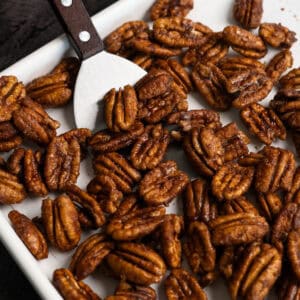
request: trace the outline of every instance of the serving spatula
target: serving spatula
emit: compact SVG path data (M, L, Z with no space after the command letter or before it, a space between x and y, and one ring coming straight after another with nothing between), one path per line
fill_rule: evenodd
M101 123L102 113L99 114L99 102L108 91L112 88L118 88L126 85L135 83L147 73L137 65L119 56L104 51L104 45L94 26L84 5L81 0L50 0L54 7L69 38L72 43L73 47L82 63L76 81L74 93L74 112L76 127L94 129Z

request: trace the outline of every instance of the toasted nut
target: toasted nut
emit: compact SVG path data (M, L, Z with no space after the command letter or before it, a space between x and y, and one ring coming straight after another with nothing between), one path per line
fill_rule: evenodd
M119 190L124 193L130 193L135 183L140 181L141 175L137 170L133 168L127 160L121 155L115 152L105 154L96 156L93 162L93 166L96 174L103 175L107 175L111 177L114 181L118 189Z
M280 119L272 109L264 107L264 106L254 103L241 110L240 115L242 119L247 126L253 134L257 136L259 140L268 145L270 145L277 137L283 140L286 139L286 130Z
M246 193L249 189L251 185L254 174L254 167L243 167L239 165L239 164L235 162L231 162L226 164L220 168L214 176L212 180L212 192L216 197L220 201L228 200L227 201L235 199L241 196Z
M54 201L49 198L43 200L42 205L42 216L43 224L45 229L46 235L51 244L57 248L62 251L68 251L76 247L80 240L81 233L80 226L78 218L78 214L76 208L69 197L65 195L60 195L62 196L57 197Z
M156 167L163 159L167 150L170 140L169 133L167 129L163 128L161 124L151 125L146 126L144 132L136 141L132 148L130 158L133 165L136 169L143 170L152 169Z
M233 11L235 19L241 24L244 28L249 29L257 28L260 24L262 18L263 10L263 1L261 0L249 0L251 1L243 0L235 0Z
M236 199L229 201L224 202L220 210L220 214L226 215L240 213L250 213L254 215L259 215L259 213L255 206L248 200L244 197L243 196Z
M293 274L290 269L289 269L284 272L280 278L277 294L278 294L278 300L298 300L300 296L300 285L298 281Z
M21 175L23 172L23 160L25 155L25 151L27 151L23 148L18 148L14 150L7 160L6 165L7 170L12 174L15 175Z
M142 68L148 71L151 67L153 63L154 58L153 60L152 56L144 54L138 54L131 59L131 60Z
M77 179L79 175L80 161L80 146L76 138L74 138L69 142L62 136L58 137L55 137L48 146L46 152L44 168L44 173L46 184L50 191L64 190L67 184L76 183Z
M156 0L154 4L152 6L150 12L152 22L153 21L160 18L171 17L185 17L188 13L193 7L193 0L182 0L178 1L170 0Z
M121 203L118 208L115 212L111 217L110 221L113 222L116 220L118 221L119 220L126 215L128 215L137 210L141 208L140 202L136 194L130 194L126 196L125 197Z
M235 51L244 56L252 58L261 58L265 56L267 52L267 49L262 39L258 36L257 36L250 32L237 26L232 25L224 28L223 32L223 36L225 40L233 49Z
M168 300L191 299L203 300L207 300L207 297L204 291L198 283L196 278L189 273L183 269L173 269L170 274L167 278L164 284L165 286L165 292Z
M14 76L4 76L0 77L0 122L9 121L12 117L12 113L19 108L20 104L22 100L26 95L26 92L24 86L21 82L18 82L18 79Z
M26 216L15 210L12 210L8 215L9 218L15 231L20 238L34 257L39 260L43 259L48 257L48 248L47 243L43 235L33 222Z
M110 253L114 246L113 242L109 241L106 236L102 233L96 233L91 236L78 246L75 253L73 255L70 263L69 270L75 275L78 280L81 280L85 278L89 275L94 272L98 265L100 265L104 258Z
M138 243L119 243L113 251L107 256L106 260L109 266L112 270L115 275L119 277L124 277L130 282L142 285L149 285L156 282L159 282L165 274L166 270L165 264L160 256L154 251L150 248L142 244Z
M256 153L250 152L249 154L244 156L240 158L239 157L238 163L242 166L256 166L261 162L264 157L265 156L261 153Z
M234 269L233 275L229 283L229 290L233 300L237 300L239 295L245 299L253 299L264 300L280 274L281 268L281 256L275 248L268 244L263 244L253 243L244 250L242 254L242 258Z
M75 83L78 71L79 71L80 66L80 62L78 58L74 57L67 57L65 58L64 58L58 63L51 72L51 74L53 74L67 72L69 73L70 77L69 83L71 87L73 87Z
M294 42L298 41L295 37L296 33L292 31L291 31L286 27L280 24L272 23L262 23L259 29L259 34L264 41L273 47L278 48L290 48Z
M287 202L291 202L300 203L300 167L297 167L295 172L294 175L293 180L291 185L291 189L286 193L285 197L285 201Z
M251 213L237 213L224 216L220 216L213 220L209 221L209 226L212 231L212 241L214 245L218 246L222 245L227 246L237 245L250 243L262 239L269 231L269 226L265 219L258 215L254 215Z
M179 170L175 161L170 160L160 164L155 168L148 172L141 181L139 188L139 193L147 205L154 205L167 204L175 198L184 188L188 182L188 177L183 171Z
M82 148L84 148L87 146L87 142L90 137L91 137L92 133L90 129L86 128L78 128L67 131L59 136L63 137L67 142L69 142L73 139L76 139Z
M277 194L271 193L264 194L260 193L259 194L257 198L264 216L268 219L266 220L272 221L278 214L281 211L282 207L282 203L280 198Z
M255 179L255 187L257 191L262 193L275 192L279 189L283 190L288 191L290 190L295 170L295 158L293 153L284 149L267 146L261 151L264 157L257 166L256 170Z
M186 221L190 222L198 220L206 223L213 219L217 217L218 213L218 209L216 203L213 202L209 193L209 185L205 180L201 179L196 179L190 182L189 182L185 189L182 197L183 199L184 214L186 219Z
M289 232L287 242L287 255L292 269L297 279L299 280L300 276L299 265L300 267L300 261L299 257L300 257L299 251L300 245L300 234L299 229L297 230L293 230Z
M113 133L107 130L102 130L95 133L89 140L89 145L95 152L99 153L103 153L116 151L124 148L132 144L144 131L144 125L140 122L136 122L127 132Z
M114 240L125 241L131 241L146 236L152 232L164 221L165 209L162 205L158 207L148 207L135 210L124 215L119 218L114 217L108 224L106 228L106 234L111 235Z
M22 137L21 137L16 129L11 122L7 121L0 123L0 152L8 152L13 149L17 148L18 146L22 144Z
M53 283L54 285L59 291L65 300L75 300L73 299L82 300L101 300L100 297L95 294L88 285L81 281L77 281L71 272L67 269L56 269L53 275Z

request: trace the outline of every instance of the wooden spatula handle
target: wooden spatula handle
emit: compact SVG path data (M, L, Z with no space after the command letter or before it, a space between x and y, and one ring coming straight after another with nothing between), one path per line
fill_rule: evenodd
M59 17L62 24L72 43L74 48L80 59L84 60L102 51L104 48L103 42L97 32L83 3L82 0L49 0Z

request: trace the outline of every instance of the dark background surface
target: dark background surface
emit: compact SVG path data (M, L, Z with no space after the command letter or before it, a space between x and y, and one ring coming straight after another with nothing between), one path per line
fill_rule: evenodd
M0 0L0 70L3 69L47 43L62 33L62 29L51 9L47 0ZM2 244L0 242L0 300L18 300L22 299L35 300L40 299L31 286L21 271L9 255ZM91 16L117 0L84 0Z

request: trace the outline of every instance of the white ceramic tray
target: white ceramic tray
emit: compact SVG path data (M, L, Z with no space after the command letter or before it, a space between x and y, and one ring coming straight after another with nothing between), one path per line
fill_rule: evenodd
M62 299L51 282L53 272L56 268L67 267L73 252L61 253L50 247L49 258L38 262L33 257L17 236L10 225L7 216L8 212L14 208L31 217L40 216L41 198L27 199L22 204L0 207L0 238L42 298L51 300ZM63 57L72 53L66 37L61 36L2 72L0 75L15 75L26 84L35 77L45 74L51 70ZM93 17L93 22L103 38L111 31L127 20L148 19L148 12L154 0L121 0ZM231 15L233 0L194 0L195 6L189 16L193 20L202 22L216 31L221 31L223 27L234 22ZM300 0L264 0L263 22L280 22L297 32L298 39L300 39ZM105 278L99 271L85 280L102 298L108 295L112 294L117 282L110 278ZM62 123L58 133L64 132L74 127L72 105L62 109L49 109L49 114ZM209 299L229 299L224 283L220 281L206 289ZM196 175L191 171L182 151L171 148L167 157L177 161L182 169L188 172L192 178ZM84 187L92 177L91 164L87 161L82 164L80 177L78 181L79 186ZM238 122L240 128L244 129L243 125L238 121L238 112L233 110L222 114L222 120L224 124L234 121ZM196 93L188 97L190 109L207 107ZM292 49L294 57L294 66L300 66L300 43L296 42ZM171 212L181 212L180 201L173 201L167 210ZM289 139L287 142L277 142L275 145L295 150ZM158 288L159 299L165 299L163 288ZM262 145L254 141L251 151L260 148ZM275 53L271 51L262 61L267 61ZM264 102L272 99L272 93ZM275 299L274 297L270 295L269 299Z

